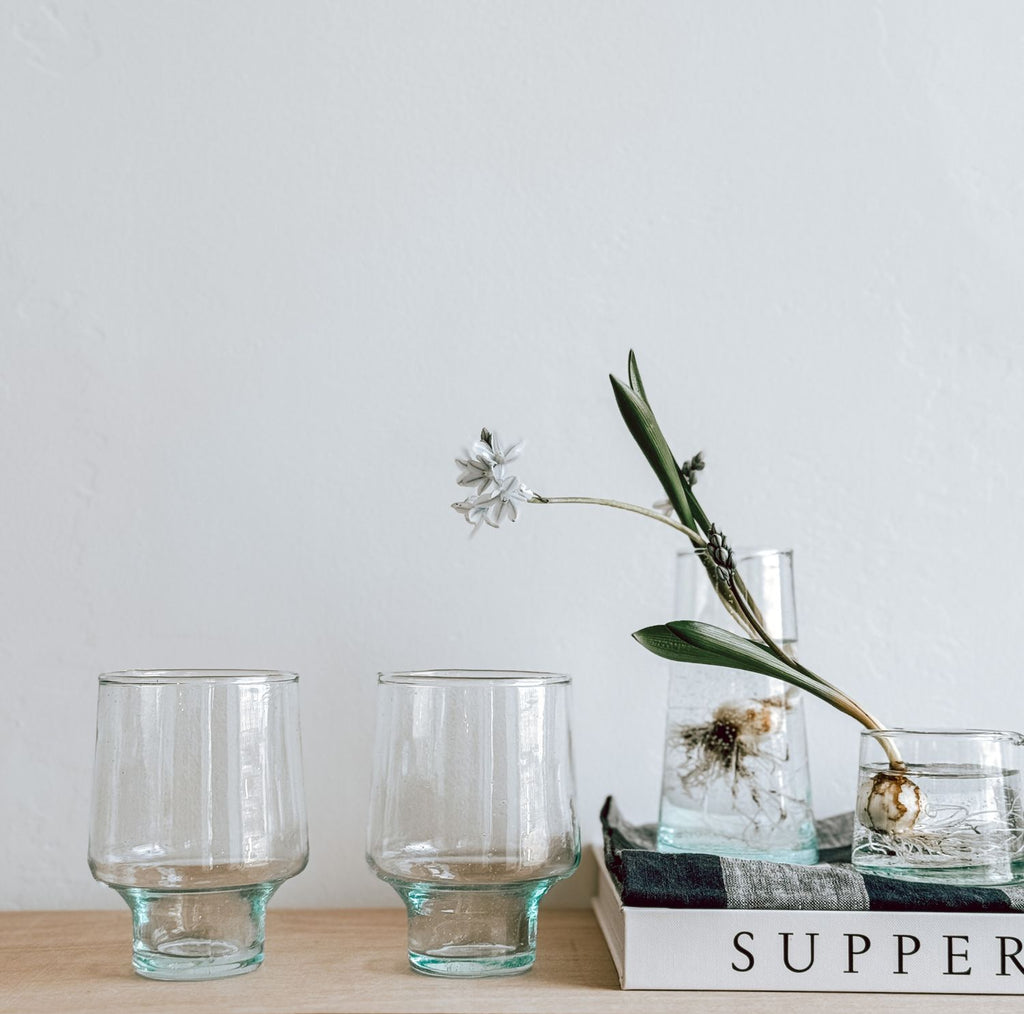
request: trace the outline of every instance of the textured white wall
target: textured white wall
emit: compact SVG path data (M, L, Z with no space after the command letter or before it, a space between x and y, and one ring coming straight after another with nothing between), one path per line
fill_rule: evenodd
M484 424L529 441L521 475L541 493L615 496L648 504L660 495L618 417L606 379L636 346L662 423L681 454L706 449L703 501L736 542L795 546L803 657L892 723L1024 727L1020 674L1024 395L1024 9L1017 3L434 2L7 0L0 8L0 814L0 908L119 905L89 874L85 852L97 672L111 668L203 665L293 668L301 673L312 861L278 903L345 905L394 902L362 865L375 672L388 668L451 666L539 667L575 673L575 745L586 837L595 839L600 800L611 791L635 820L656 815L666 670L627 634L669 615L675 542L667 528L589 507L530 507L518 526L474 538L453 511L455 454ZM849 808L858 733L852 721L809 703L817 812Z

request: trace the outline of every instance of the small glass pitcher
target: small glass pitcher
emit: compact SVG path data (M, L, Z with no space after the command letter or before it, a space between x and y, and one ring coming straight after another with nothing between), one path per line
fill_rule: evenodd
M1024 872L1024 812L1020 759L1024 736L1014 732L987 730L891 730L862 732L855 817L852 862L860 871L906 880L961 885L1005 885L1020 881Z

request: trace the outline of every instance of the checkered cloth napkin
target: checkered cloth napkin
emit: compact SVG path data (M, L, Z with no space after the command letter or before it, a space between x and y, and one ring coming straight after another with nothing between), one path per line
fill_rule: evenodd
M623 905L643 907L768 909L923 911L1024 912L1024 887L961 887L913 883L859 873L849 864L852 813L817 822L821 862L814 866L797 866L757 860L734 859L702 854L669 854L656 851L657 828L652 825L632 825L622 817L610 796L601 811L606 865L619 888Z

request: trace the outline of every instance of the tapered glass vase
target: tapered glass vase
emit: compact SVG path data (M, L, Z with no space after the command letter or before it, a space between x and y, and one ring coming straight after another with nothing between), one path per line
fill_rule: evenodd
M817 843L812 810L803 703L800 691L774 678L722 667L673 664L670 676L659 825L659 849L669 852L702 853L803 864L817 862ZM761 612L765 628L789 655L795 658L797 637L792 552L763 549L735 551L737 570ZM697 553L679 553L675 618L703 621L749 637L723 606Z

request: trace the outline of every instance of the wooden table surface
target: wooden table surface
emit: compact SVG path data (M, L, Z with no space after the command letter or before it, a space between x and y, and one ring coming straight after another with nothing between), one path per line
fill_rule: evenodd
M0 912L0 1011L21 1014L118 1014L122 1012L202 1012L261 1014L351 1012L558 1012L562 1014L635 1011L750 1012L819 1012L825 1009L876 1014L883 1003L898 1006L900 1012L973 1011L1007 1014L1024 1010L1022 997L903 995L888 1000L876 994L724 993L620 991L613 965L593 916L588 910L541 910L537 964L529 973L507 978L454 981L423 976L409 969L405 952L405 916L402 910L271 910L268 915L266 960L258 971L228 979L196 983L172 983L147 980L135 975L130 968L130 917L125 912Z

